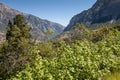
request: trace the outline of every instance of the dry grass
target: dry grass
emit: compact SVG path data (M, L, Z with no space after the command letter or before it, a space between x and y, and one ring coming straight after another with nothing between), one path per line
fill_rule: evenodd
M103 80L120 80L120 73L111 73L113 74L109 74L103 77Z

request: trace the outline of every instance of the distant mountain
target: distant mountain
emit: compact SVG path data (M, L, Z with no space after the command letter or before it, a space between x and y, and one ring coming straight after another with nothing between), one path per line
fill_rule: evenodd
M114 23L112 24L120 22L120 0L97 0L97 1L90 9L86 10L81 13L76 15L71 19L69 24L68 25L65 29L64 31L68 31L69 30L73 27L74 27L76 23L81 23L86 25L90 28L93 28L95 24L110 23ZM96 25L95 27L97 27Z
M6 26L8 22L8 20L12 20L15 15L20 14L24 15L27 22L30 27L32 27L32 31L31 32L34 37L39 39L44 38L47 36L46 33L47 30L49 29L53 30L54 34L54 36L61 33L63 31L64 27L61 25L57 23L51 22L47 20L40 19L40 18L33 15L24 13L17 10L11 8L1 3L0 4L0 31L4 32L6 30Z

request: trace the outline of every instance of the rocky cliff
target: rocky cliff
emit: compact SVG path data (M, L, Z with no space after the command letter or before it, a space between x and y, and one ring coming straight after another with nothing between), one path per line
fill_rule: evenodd
M64 31L70 30L76 23L82 23L88 26L89 27L93 27L90 25L105 23L109 22L107 23L117 23L115 22L120 21L119 18L120 20L120 0L97 0L97 1L90 9L86 10L81 13L76 15L71 19L69 24L68 25L65 29Z

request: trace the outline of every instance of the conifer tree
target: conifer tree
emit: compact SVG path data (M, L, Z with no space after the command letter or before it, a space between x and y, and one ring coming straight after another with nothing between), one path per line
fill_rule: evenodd
M13 21L13 24L10 20L7 27L6 41L8 42L8 46L9 46L13 47L11 48L12 50L10 51L17 51L17 53L21 53L19 52L24 53L20 51L24 51L24 45L29 43L29 39L31 38L30 29L31 28L27 27L27 25L23 16L21 15L16 15Z
M6 40L3 44L2 50L3 56L3 68L0 73L0 77L2 75L5 79L9 74L13 73L18 70L29 60L29 56L31 52L30 50L31 47L29 43L30 43L31 36L30 32L30 28L28 27L26 23L23 15L18 14L18 15L15 16L13 20L13 22L12 22L9 20L7 27Z

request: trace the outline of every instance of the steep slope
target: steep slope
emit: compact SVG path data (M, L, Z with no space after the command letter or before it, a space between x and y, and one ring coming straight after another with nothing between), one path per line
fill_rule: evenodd
M90 30L84 25L82 24L78 24L78 22L75 26L68 31L64 32L56 37L55 37L54 41L59 41L63 40L68 42L71 41L69 42L73 41L85 39L88 39L89 40L91 36Z
M33 16L34 15L24 13L13 9L1 3L0 4L0 31L5 31L6 26L8 22L8 20L12 20L15 15L20 14L24 15L27 22L30 27L32 27L32 31L31 32L34 37L41 39L41 38L45 38L46 36L45 32L49 29L53 30L54 31L54 35L56 35L62 32L64 28L63 26L57 23L51 22L47 20L40 19L39 17Z
M91 27L91 25L105 23L109 22L107 23L117 23L115 22L119 21L120 17L120 0L97 0L97 2L92 6L93 7L89 9L85 11L84 11L81 13L74 16L70 21L70 22L64 31L70 30L76 23L82 23L88 26L89 27Z

